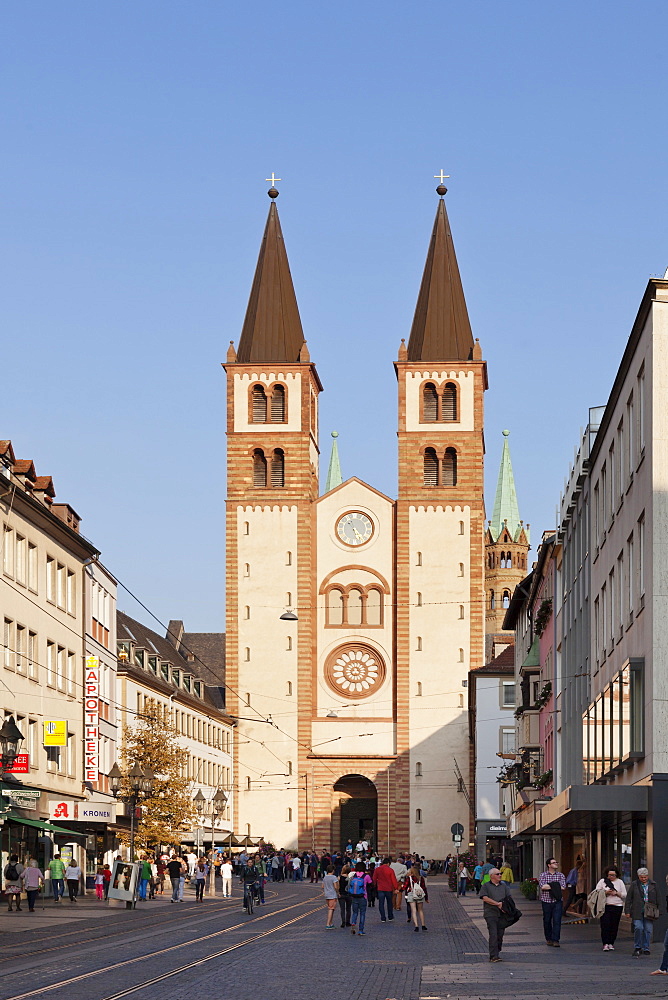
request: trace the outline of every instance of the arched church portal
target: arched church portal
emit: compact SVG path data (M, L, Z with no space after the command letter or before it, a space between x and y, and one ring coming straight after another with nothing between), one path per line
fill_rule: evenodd
M359 840L368 840L370 847L377 848L378 805L376 787L372 781L358 773L341 777L333 786L332 813L332 846L344 850L349 839L354 847Z

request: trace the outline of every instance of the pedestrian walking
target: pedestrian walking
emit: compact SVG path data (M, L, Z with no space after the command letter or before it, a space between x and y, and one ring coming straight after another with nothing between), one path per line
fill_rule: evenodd
M36 899L43 884L43 875L36 860L32 859L28 861L28 866L21 872L21 882L26 892L29 912L34 912Z
M650 879L648 868L642 867L637 869L637 879L632 882L628 889L623 911L632 918L634 934L634 946L633 957L638 959L642 955L651 955L650 948L653 929L653 921L661 915L662 911L659 894L657 889L656 882Z
M191 850L186 856L187 861L188 865L188 874L191 879L195 876L195 870L197 862L197 858L196 854Z
M365 936L365 921L367 905L367 888L371 881L371 877L366 873L364 861L356 864L355 870L351 872L348 882L348 890L351 900L351 932L354 936L357 931L360 935ZM391 907L391 891L388 905Z
M405 860L403 856L399 856L396 860L390 862L390 866L394 872L397 882L397 888L393 893L393 911L400 911L401 909L403 886L408 870Z
M65 877L67 884L70 902L76 902L79 894L80 884L82 876L82 869L77 865L72 863L66 868Z
M481 864L477 863L474 868L473 875L474 887L476 894L479 894L482 882L483 873Z
M425 881L418 868L414 866L407 872L403 885L409 918L412 916L415 932L419 932L418 917L423 932L428 930L424 920L424 903L428 902L428 893Z
M345 864L341 870L339 877L338 892L339 903L341 922L341 928L347 927L351 926L351 910L352 902L348 890L348 882L351 869L350 865ZM372 887L369 885L367 891Z
M231 897L233 867L229 859L227 858L221 863L221 873L223 897Z
M489 872L489 881L482 886L479 895L483 902L483 914L488 930L489 954L489 961L495 963L501 961L500 953L503 943L503 937L506 925L503 916L503 902L510 894L508 885L501 880L501 871L496 868L491 868Z
M203 858L200 858L195 867L194 873L196 892L196 902L202 902L206 878L209 871L209 867Z
M333 920L339 897L338 895L339 881L335 873L334 866L330 864L323 878L323 894L326 901L327 911L326 929L334 929Z
M111 870L109 865L105 864L102 871L103 881L104 899L107 900L110 885L111 875Z
M458 867L457 876L457 895L464 897L466 896L467 883L470 876L467 868L463 862L460 862Z
M392 901L394 892L397 887L397 880L394 872L390 865L390 858L386 857L378 867L374 869L373 882L377 890L378 900L378 905L381 922L392 921L394 918ZM365 891L365 905L367 896Z
M578 864L582 863L578 860L566 876L567 895L564 904L564 911L567 912L575 897L578 877Z
M604 951L615 951L614 946L627 893L626 886L620 878L618 870L613 866L609 866L595 887L595 891L602 891L605 895L605 909L600 918L600 923L602 946Z
M368 908L376 908L377 890L375 883L373 882L373 878L376 867L375 861L370 861L367 865L367 873L370 877L372 881L367 887L367 896Z
M104 900L104 870L101 865L96 869L95 880L95 886L96 898L99 900Z
M59 903L64 895L64 882L66 866L59 857L54 857L49 863L48 868L51 884L52 893L55 903Z
M139 884L139 899L146 902L147 896L147 891L152 874L151 865L148 859L145 857L140 861Z
M183 870L183 865L180 857L173 856L166 867L171 881L172 891L171 903L180 901L179 896L181 878Z
M19 863L18 855L14 854L10 856L9 861L4 870L5 890L7 897L9 913L13 910L13 902L15 902L17 911L21 911L21 896L22 888L21 877L25 867Z
M563 891L566 887L565 876L559 870L558 860L549 858L546 870L540 874L538 879L540 892L540 898L543 914L543 927L546 944L552 947L560 947L560 936L563 907Z

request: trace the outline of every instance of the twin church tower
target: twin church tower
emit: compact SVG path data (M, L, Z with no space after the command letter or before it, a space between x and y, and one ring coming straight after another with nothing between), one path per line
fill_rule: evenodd
M235 808L241 831L291 849L339 848L364 836L381 852L411 848L431 857L444 857L451 847L450 825L461 822L468 834L471 822L468 796L469 746L466 685L469 670L483 664L489 599L485 594L485 547L496 542L484 524L483 473L483 397L488 378L480 344L473 339L441 185L435 220L409 341L402 340L395 366L398 383L398 497L391 499L357 477L341 482L334 463L324 493L320 493L318 400L322 385L305 341L275 200L274 190L238 349L231 343L226 360L227 390L228 483L226 508L228 709L238 721ZM499 631L496 617L487 627Z

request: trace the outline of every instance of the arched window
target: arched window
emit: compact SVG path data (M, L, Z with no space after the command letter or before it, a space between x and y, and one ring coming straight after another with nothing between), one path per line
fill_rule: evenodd
M510 604L510 592L506 590L506 591L503 592L503 608L508 608Z
M416 762L415 769L415 776L417 777L422 776L422 763L420 762Z
M284 486L284 454L282 449L276 449L273 453L271 463L271 488L279 488Z
M490 590L490 609L495 609L495 593L493 589L491 592Z
M423 389L423 418L424 422L436 422L438 418L438 395L435 385L431 383L427 383Z
M422 682L417 682L416 687L416 696L421 698L422 694Z
M422 594L421 592L417 592L416 601L416 606L419 606L418 607L422 606Z
M287 551L286 556L286 565L290 566L291 564L292 566L292 553L291 551Z
M464 619L465 615L465 609L464 605L460 605L459 613L459 617L460 619Z
M511 567L512 569L512 553L508 552L506 558L506 568L510 569Z
M327 617L327 624L331 626L340 626L344 624L343 605L344 596L342 591L336 588L332 588L327 593L326 597L327 603L326 607Z
M292 637L288 635L287 640L286 649L287 651L291 651L293 647L292 642Z
M249 535L249 522L245 521L247 522L244 522L244 532L243 530L244 535Z
M416 557L416 565L418 566L422 566L422 552L417 552Z
M275 385L272 390L270 411L271 415L271 422L278 423L285 421L286 402L285 389L283 385Z
M252 391L252 423L267 423L267 400L264 387L260 385L254 385Z
M459 534L464 536L465 532L465 525L464 521L460 521L459 524Z
M250 610L250 606L245 606L245 619L250 619L251 614Z
M442 419L445 421L457 421L457 387L454 383L448 382L444 387L442 399Z
M360 626L362 623L362 592L355 588L353 588L349 591L347 603L347 621L350 626Z
M457 454L455 448L447 448L445 452L443 467L443 485L449 487L457 485Z
M417 810L416 808L415 818L415 822L418 823L422 823L422 810L418 808Z
M438 487L438 459L434 448L426 448L424 454L424 487Z
M422 637L418 636L416 640L416 650L418 651L422 651Z
M378 626L382 625L382 604L383 596L380 590L376 587L372 587L367 591L366 606L366 623L370 626Z
M254 487L266 487L267 483L267 464L264 452L260 449L256 449L253 453L253 483Z
M292 696L293 690L291 681L287 681L287 685L286 692L287 696Z

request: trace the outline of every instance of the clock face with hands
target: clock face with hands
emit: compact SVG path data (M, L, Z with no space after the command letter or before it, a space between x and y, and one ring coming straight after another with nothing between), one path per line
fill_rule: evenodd
M373 534L374 530L374 526L372 520L364 513L357 511L349 511L338 519L336 526L336 533L339 540L348 545L353 546L359 546L369 541Z

